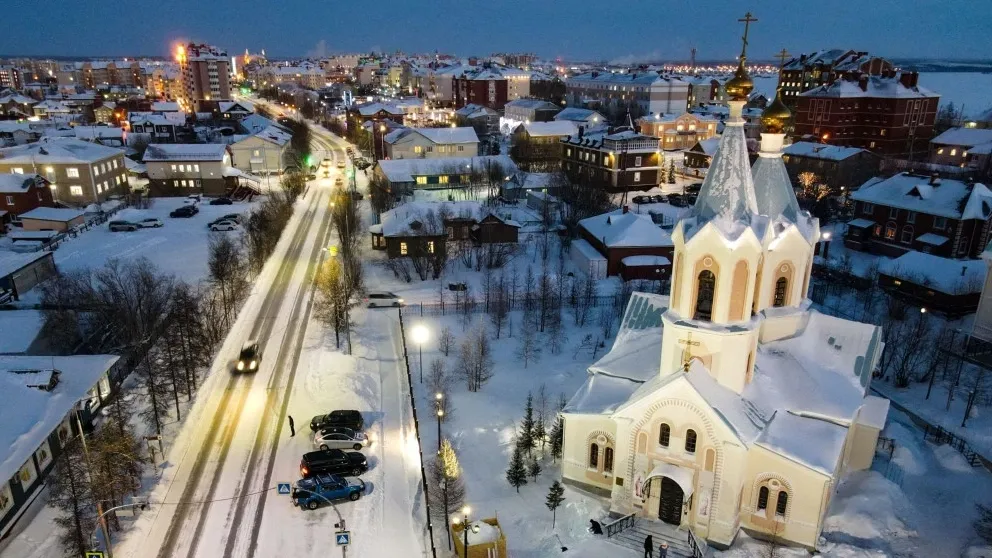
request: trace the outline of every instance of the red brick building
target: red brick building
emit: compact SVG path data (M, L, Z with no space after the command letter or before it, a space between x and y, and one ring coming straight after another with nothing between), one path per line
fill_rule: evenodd
M858 81L838 80L803 93L799 96L795 112L793 135L795 140L816 140L834 145L863 148L883 156L910 159L926 157L931 138L940 95L918 86L918 73L907 72L897 75L890 72L881 77L863 75Z
M839 79L856 81L863 75L880 76L893 70L893 64L887 60L859 51L839 49L825 49L794 58L785 64L780 72L779 83L781 90L781 100L794 112L800 94Z
M982 184L916 174L905 172L886 178L875 178L862 185L851 197L855 204L855 219L850 222L844 240L845 246L852 249L896 257L911 251L917 251L947 258L969 259L979 257L989 241L990 226L992 222L992 192Z
M475 104L497 110L502 109L509 100L509 86L507 78L499 72L488 68L481 68L473 71L468 71L454 77L452 81L455 108L461 108L469 104Z
M38 207L53 207L54 203L49 181L40 175L12 174L0 174L0 222L9 222L10 218L29 211Z

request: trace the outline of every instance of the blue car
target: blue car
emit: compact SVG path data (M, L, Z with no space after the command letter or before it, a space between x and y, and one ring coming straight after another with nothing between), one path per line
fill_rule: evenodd
M329 474L321 474L297 481L292 490L291 496L294 505L310 510L314 510L329 501L344 500L356 501L360 499L365 489L365 482L358 478L356 483L350 483L341 476Z

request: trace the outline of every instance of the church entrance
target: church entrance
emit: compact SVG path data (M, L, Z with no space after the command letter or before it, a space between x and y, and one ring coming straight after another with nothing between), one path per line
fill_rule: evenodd
M678 483L669 477L666 476L661 478L661 485L659 509L658 515L661 520L667 523L678 526L681 522L684 498L684 494L683 490Z

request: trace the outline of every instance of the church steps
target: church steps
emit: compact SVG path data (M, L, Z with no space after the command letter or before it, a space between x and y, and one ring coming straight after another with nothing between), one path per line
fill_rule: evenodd
M655 556L658 556L658 548L662 542L667 542L669 547L668 552L668 558L688 558L693 555L686 539L686 532L678 530L671 526L659 522L638 518L634 526L621 532L608 540L619 546L625 547L639 552L643 552L643 542L648 535L652 536L655 548Z

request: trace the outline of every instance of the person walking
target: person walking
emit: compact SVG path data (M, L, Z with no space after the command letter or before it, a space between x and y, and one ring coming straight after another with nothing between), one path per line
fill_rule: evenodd
M644 558L653 558L653 537L649 534L644 541Z
M662 542L659 551L659 558L667 558L668 546L667 542Z
M295 437L295 426L293 418L290 414L288 417L289 426L291 431L291 437Z

